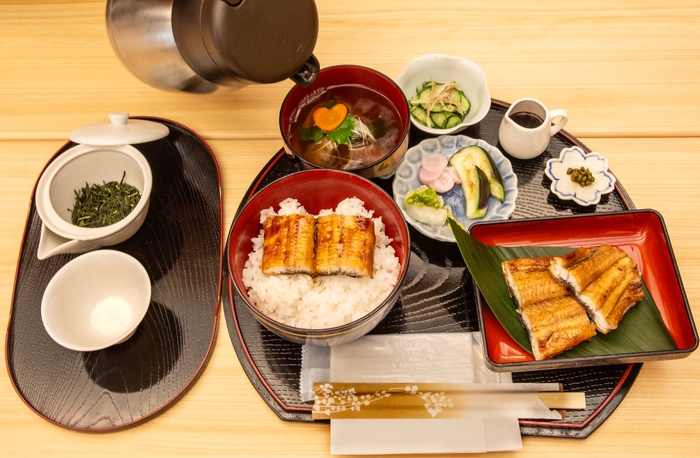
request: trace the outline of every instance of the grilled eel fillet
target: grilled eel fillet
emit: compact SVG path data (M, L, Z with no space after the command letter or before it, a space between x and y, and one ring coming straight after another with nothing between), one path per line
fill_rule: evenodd
M624 315L627 311L643 298L644 294L642 287L641 276L633 260L627 256L619 260L603 273L600 277L589 284L576 298L585 306L598 331L604 334L616 329Z
M521 319L530 339L533 355L537 361L551 358L594 336L596 331L589 319L585 309L571 294L566 285L559 282L553 277L549 269L552 257L542 257L538 258L519 258L503 262L501 266L511 295L516 301Z
M373 219L360 216L356 216L336 214L325 215L317 218L317 243L315 261L315 270L318 275L346 275L356 277L373 277L373 253L375 240Z
M529 304L521 307L519 311L523 323L529 336L533 354L536 360L549 359L567 350L592 337L596 334L596 328L590 321L585 309L572 295L568 294L558 298Z
M622 251L613 247L604 245L593 248L579 248L568 255L553 258L550 269L555 278L567 284L577 298L586 308L597 329L602 333L607 333L617 328L624 314L644 296L641 277L634 261Z
M292 274L325 275L344 275L356 277L373 277L373 269L375 236L374 231L374 221L369 217L332 214L316 218L308 214L294 214L292 215L272 215L266 218L263 224L264 232L262 270L265 275Z
M295 214L291 215L272 215L267 217L263 223L264 233L262 268L264 274L269 275L302 273L310 275L314 274L315 222L314 216L306 214Z
M556 279L568 285L575 295L579 295L590 283L599 277L611 266L620 259L626 256L624 252L608 245L604 245L593 248L579 248L564 256L552 257L550 270Z
M519 258L508 261L504 261L501 265L510 293L520 307L543 301L560 297L569 294L568 288L553 277L549 269L552 257L542 257L538 258Z

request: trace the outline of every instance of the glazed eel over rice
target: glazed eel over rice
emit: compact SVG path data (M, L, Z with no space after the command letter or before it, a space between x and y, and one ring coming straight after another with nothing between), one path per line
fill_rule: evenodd
M243 281L251 301L260 311L275 320L291 326L308 329L320 329L343 325L364 316L382 303L390 294L398 281L401 266L385 230L381 217L366 209L363 202L356 198L349 198L340 202L335 209L321 210L317 216L310 215L296 199L285 199L277 212L270 208L262 211L260 216L261 230L258 236L252 239L253 246L243 270Z

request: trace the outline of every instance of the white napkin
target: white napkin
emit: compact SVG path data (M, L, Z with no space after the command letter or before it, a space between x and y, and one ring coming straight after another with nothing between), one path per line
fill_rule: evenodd
M313 400L313 382L376 383L458 383L481 384L484 389L490 390L487 385L512 383L510 373L496 373L488 369L484 363L480 333L442 333L433 334L368 335L348 344L328 348L304 346L300 387L303 400ZM500 394L489 393L465 418L400 419L331 419L331 454L454 453L518 450L522 448L518 418L561 418L558 413L547 409L534 392L518 392L524 387L514 384L512 388L501 385ZM325 363L329 365L326 373Z
M387 335L367 335L349 344L333 347L322 347L307 345L302 346L302 367L300 377L300 393L302 402L314 401L313 382L336 381L361 383L384 382L477 383L512 383L512 375L506 372L501 373L493 372L485 365L480 332L466 332L464 333L426 333ZM331 372L331 348L335 363Z
M463 419L407 419L391 420L377 419L349 420L331 420L331 454L336 455L390 454L472 453L518 450L522 449L522 444L519 424L517 418L511 418Z

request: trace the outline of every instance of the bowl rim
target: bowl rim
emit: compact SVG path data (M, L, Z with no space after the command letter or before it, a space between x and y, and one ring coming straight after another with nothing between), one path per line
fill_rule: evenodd
M401 148L409 135L411 128L411 119L410 108L404 92L394 79L379 71L369 67L355 64L339 64L322 68L319 72L317 79L322 76L322 73L332 71L339 71L345 69L353 69L370 72L383 79L392 86L394 86L403 99L407 117L402 123L403 134L399 138L395 147L390 151L374 162L358 167L343 169L341 171L356 172L371 168L381 163ZM292 86L283 99L278 115L278 126L285 147L285 151L289 152L304 164L312 168L324 168L321 166L309 161L296 152L289 141L284 130L283 121L283 114L286 104L295 91L310 91L312 93L320 88L315 83L308 87L302 87L298 85ZM401 117L401 107L396 107L399 117ZM377 93L376 89L369 87ZM381 94L385 97L388 98L385 94ZM394 103L389 99L392 104Z
M77 144L66 151L50 162L40 176L35 193L36 209L43 224L51 231L62 237L73 240L85 241L101 239L119 232L135 220L148 207L153 182L152 171L148 162L144 155L134 147L130 145L98 146ZM82 156L93 153L99 153L103 151L122 154L135 162L139 167L143 175L144 184L139 202L125 218L111 225L98 228L79 227L67 222L59 216L52 204L49 195L49 191L54 178L61 169L72 161Z
M407 275L410 261L410 230L401 210L393 199L379 186L368 179L356 174L342 170L332 169L306 169L289 174L275 180L264 187L259 189L243 203L237 212L230 229L225 255L229 279L248 310L260 321L268 324L287 333L312 339L316 337L331 337L342 334L370 320L378 314L382 313L386 305L397 300ZM298 179L301 174L316 175L342 175L351 180L357 179L361 183L366 183L395 207L400 222L399 227L405 237L405 243L403 247L405 254L405 261L402 265L396 284L387 297L367 314L355 320L341 325L325 328L303 328L292 326L278 321L266 315L255 307L249 300L245 289L237 283L232 264L233 253L231 246L235 228L243 219L244 210L267 189L271 189L290 179Z
M472 60L466 58L438 53L431 53L418 56L411 60L404 68L395 80L404 93L407 99L410 98L402 86L403 81L408 78L414 66L425 61L434 60L441 60L466 64L476 72L479 76L483 78L483 90L482 103L477 115L468 122L463 122L449 129L441 129L428 127L420 123L411 116L410 118L413 125L424 132L436 135L448 135L455 134L463 130L472 125L479 123L488 114L492 100L488 87L488 80L486 74L482 68Z
M66 348L77 351L94 351L110 347L123 341L136 331L149 309L152 296L152 288L150 276L144 266L134 257L126 253L116 250L102 249L83 254L76 257L64 265L56 272L47 285L42 298L40 309L42 322L46 331L55 342ZM51 293L51 287L64 276L68 274L94 258L106 258L115 259L132 269L144 280L143 285L147 287L145 306L134 309L138 313L132 314L129 325L119 332L97 344L93 345L82 344L72 339L65 339L64 335L55 333L58 329L46 321L45 312L51 304L47 295Z

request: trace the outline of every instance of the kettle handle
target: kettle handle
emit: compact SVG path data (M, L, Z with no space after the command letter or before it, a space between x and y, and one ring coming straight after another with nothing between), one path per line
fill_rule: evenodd
M295 83L303 87L307 87L314 83L318 75L320 69L320 65L318 59L312 54L302 68L298 70L295 74L290 77Z

